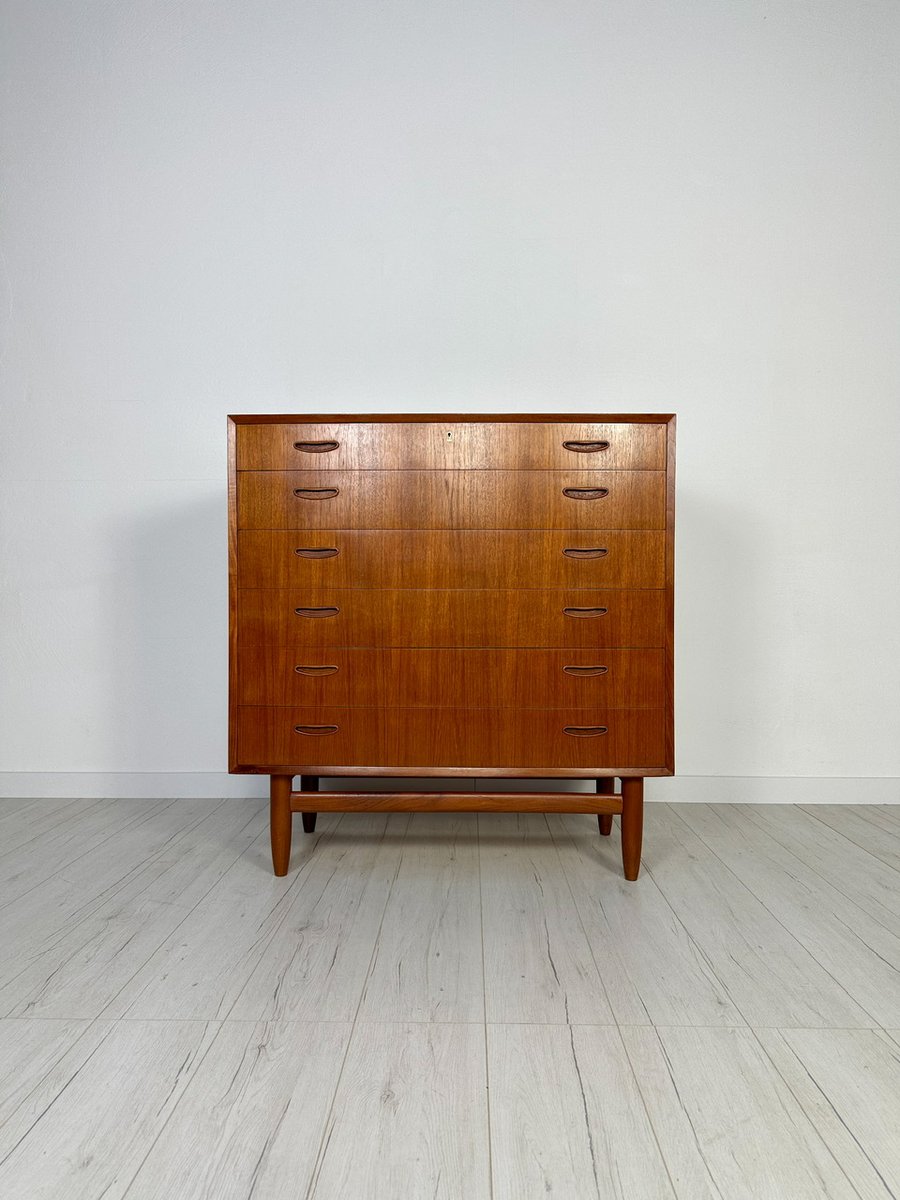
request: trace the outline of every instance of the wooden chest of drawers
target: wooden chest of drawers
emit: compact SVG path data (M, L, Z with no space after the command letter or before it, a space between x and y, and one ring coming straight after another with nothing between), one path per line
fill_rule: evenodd
M320 809L515 809L597 813L602 834L621 813L625 877L636 879L640 860L643 778L674 773L673 689L674 416L229 416L230 770L271 776L273 862L278 875L288 871L292 813L299 810L309 831ZM375 793L318 791L324 775L580 777L596 779L596 793L405 792Z

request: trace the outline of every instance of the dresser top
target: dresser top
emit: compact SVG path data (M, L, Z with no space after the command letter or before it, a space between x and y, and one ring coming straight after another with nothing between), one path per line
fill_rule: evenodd
M422 422L439 423L448 421L478 423L508 422L513 423L552 423L575 422L622 423L665 423L674 420L675 415L670 413L659 414L555 413L534 414L530 413L466 414L437 412L421 414L381 414L369 413L312 415L308 414L231 414L228 419L237 424L300 423L328 424L333 423Z

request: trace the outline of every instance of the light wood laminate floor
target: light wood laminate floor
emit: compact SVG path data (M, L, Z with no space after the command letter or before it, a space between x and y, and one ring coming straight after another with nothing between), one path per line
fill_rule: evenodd
M621 877L618 829L601 839L594 817L522 815L322 815L315 836L304 836L296 820L291 872L281 880L271 875L266 810L260 801L0 801L0 1196L15 1200L434 1200L627 1198L631 1200L808 1200L900 1197L900 808L648 805L642 878L631 885Z

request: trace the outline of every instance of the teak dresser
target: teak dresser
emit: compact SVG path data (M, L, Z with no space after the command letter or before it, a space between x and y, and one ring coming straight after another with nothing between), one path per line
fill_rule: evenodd
M674 773L673 694L674 420L672 415L503 415L230 416L229 423L230 693L230 771L270 774L272 855L276 875L289 870L292 812L302 812L304 830L312 831L319 810L499 810L598 813L600 833L610 833L613 814L620 814L625 877L636 880L640 865L644 777ZM320 776L590 777L596 792L388 792L318 791Z

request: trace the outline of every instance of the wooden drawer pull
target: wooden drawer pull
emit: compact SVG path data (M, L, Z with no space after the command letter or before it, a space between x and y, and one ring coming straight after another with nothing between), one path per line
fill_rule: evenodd
M608 673L608 667L604 665L588 666L582 666L568 665L563 667L564 672L574 676L585 677L602 675Z
M304 617L316 618L331 617L336 616L340 611L338 607L334 606L324 606L322 607L298 607L294 610L296 615Z
M338 448L340 443L336 440L323 440L319 441L299 441L292 444L295 450L307 453L324 453L333 451Z
M578 560L596 559L606 556L609 552L607 548L575 548L567 547L561 552L566 556Z
M566 616L580 618L594 618L607 614L608 610L606 607L567 607L562 610Z
M610 445L609 441L587 441L567 440L562 443L563 447L569 451L581 453L594 453L608 450Z
M326 559L335 557L340 551L336 548L302 548L295 548L294 554L309 559Z
M608 727L600 726L588 726L584 727L574 726L565 726L563 732L568 735L578 737L593 737L602 735L608 733Z
M594 500L605 498L609 493L609 489L604 487L591 488L575 487L566 487L562 489L564 495L570 498L581 500Z
M338 725L298 725L293 728L296 733L308 736L319 736L333 734L338 731Z
M293 493L295 497L310 500L319 500L336 497L339 493L339 489L335 487L325 487L321 488L296 488Z
M294 669L296 673L313 677L319 677L332 675L339 670L338 665L296 665Z

